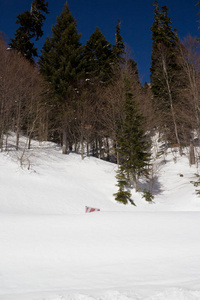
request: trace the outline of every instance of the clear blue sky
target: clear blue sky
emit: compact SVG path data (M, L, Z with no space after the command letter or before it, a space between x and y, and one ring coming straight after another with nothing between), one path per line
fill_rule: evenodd
M69 7L78 24L77 28L82 35L81 41L83 45L98 26L109 42L114 43L115 29L117 22L117 18L121 19L121 33L124 41L132 50L132 57L137 62L140 75L142 81L149 81L149 71L151 59L151 33L150 28L153 22L153 4L154 0L68 0ZM199 25L197 21L200 16L197 15L200 7L196 6L197 0L158 0L160 7L166 5L169 9L169 16L171 17L173 28L177 28L179 37L182 39L190 33L193 36L200 36L200 33L197 29ZM29 10L32 0L0 0L0 31L4 32L9 40L13 36L17 26L15 23L17 14ZM48 0L50 13L47 17L44 27L44 36L36 45L40 51L47 35L51 35L51 26L56 23L56 16L60 15L66 1L64 0Z

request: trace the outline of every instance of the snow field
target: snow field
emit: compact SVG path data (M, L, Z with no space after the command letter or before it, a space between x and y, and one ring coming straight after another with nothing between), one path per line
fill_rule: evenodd
M196 288L200 289L200 241L199 237L200 213L182 213L176 212L168 213L112 213L96 213L83 215L47 216L17 216L13 215L1 216L0 226L1 252L0 268L3 279L0 283L0 299L6 299L7 295L14 294L14 300L18 293L22 294L27 293L62 290L66 293L68 291L89 290L91 293L96 290L118 290L119 286L123 290L131 290L132 292L142 289L145 297L145 285L149 294L149 286L156 287L163 286L167 288L179 287Z
M141 193L131 192L137 206L117 204L112 194L116 191L116 165L93 158L87 158L82 161L78 154L63 156L59 147L51 143L46 143L40 146L35 141L31 150L26 154L32 167L27 171L27 161L23 160L25 168L21 169L15 151L0 153L0 300L142 300L200 300L200 199L195 193L195 187L189 182L195 179L196 166L189 167L186 155L173 161L173 156L170 152L166 158L166 165L161 158L156 163L157 177L154 184L154 203L150 204L141 198ZM102 209L100 212L85 214L85 205ZM141 187L145 184L141 181Z

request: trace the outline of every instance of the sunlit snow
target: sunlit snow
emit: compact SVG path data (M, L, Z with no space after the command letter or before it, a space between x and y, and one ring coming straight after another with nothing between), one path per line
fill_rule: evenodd
M8 152L0 152L0 300L147 300L200 300L200 199L195 192L195 187L189 182L195 179L194 173L198 172L197 166L189 166L186 149L182 158L170 150L166 157L162 156L155 160L154 169L155 182L153 188L155 197L154 202L150 204L143 199L141 193L132 191L132 197L137 206L119 204L114 200L113 193L117 191L115 175L116 175L117 165L91 157L81 160L81 156L77 154L61 155L61 148L52 143L44 143L40 145L33 141L32 149L26 152L23 161L23 169L19 165L20 152L16 153L11 144ZM85 206L99 208L101 212L85 213ZM148 187L142 180L139 187Z

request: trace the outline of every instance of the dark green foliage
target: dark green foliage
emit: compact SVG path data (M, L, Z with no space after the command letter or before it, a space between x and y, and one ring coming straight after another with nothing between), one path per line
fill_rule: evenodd
M190 181L190 183L192 183L195 187L199 187L200 185L200 175L196 173L195 175L197 178L197 180L195 181ZM197 195L200 195L200 189L196 189L195 191Z
M158 2L156 0L154 3L155 8L154 13L154 22L151 28L153 44L152 45L152 54L151 70L151 87L156 105L157 109L162 110L170 109L169 98L169 93L168 88L166 84L166 77L163 71L163 58L170 83L175 80L174 71L178 69L176 61L176 48L178 39L174 30L172 30L170 17L169 19L168 14L168 9L165 5L160 10L158 6ZM161 57L161 53L164 55Z
M148 202L152 202L154 198L153 194L148 190L145 189L143 192L142 198L146 198L144 199Z
M57 22L52 28L52 37L48 37L43 47L42 54L39 61L40 71L48 82L52 84L51 85L55 95L62 101L60 102L66 101L67 97L80 78L82 70L81 63L82 53L82 49L80 41L80 34L78 34L76 26L77 24L70 11L67 2L60 16L57 17Z
M67 154L71 148L73 136L73 126L75 118L75 109L79 91L78 88L83 73L82 56L83 49L80 42L80 35L76 29L77 24L70 11L67 3L66 2L60 16L57 17L57 23L52 28L52 37L48 37L43 47L42 54L39 61L40 71L46 80L50 85L53 95L52 105L54 108L54 115L51 116L52 132L56 133L56 142L60 141L62 145L63 154Z
M125 174L127 180L132 187L132 181L137 191L137 181L140 176L148 174L148 168L150 157L149 148L149 144L146 140L145 134L142 128L143 121L143 117L140 113L132 92L131 87L131 81L128 74L125 74L124 81L124 86L125 96L122 115L123 115L122 119L119 125L117 133L117 150L119 154L120 158L120 167L121 171Z
M171 48L175 47L175 41L177 40L176 31L171 29L173 28L171 27L172 23L171 20L168 16L168 8L165 6L162 7L160 11L157 1L154 1L154 8L155 6L154 13L154 22L151 28L152 33L153 47L157 44L159 43L163 43L167 46Z
M115 41L115 45L113 45L113 52L114 58L117 63L125 63L125 60L123 56L124 56L125 52L125 46L122 37L120 33L121 29L121 22L118 18L118 23L116 27Z
M31 7L31 11L30 13L32 17L33 21L33 25L32 36L30 37L35 37L37 41L40 37L44 36L43 35L43 32L42 27L46 18L43 14L44 13L48 14L49 13L48 6L48 2L44 2L44 0L34 0L32 3Z
M113 55L111 47L111 44L107 41L106 41L105 37L102 33L98 27L97 27L95 31L90 37L85 46L84 53L85 67L86 73L86 77L93 80L98 80L102 82L107 82L109 79L111 72L111 68L113 60Z
M109 85L112 75L113 67L113 63L114 59L111 44L107 41L102 33L99 28L96 28L95 32L91 35L84 48L84 55L85 77L85 87L88 91L88 96L90 100L90 109L92 109L94 113L92 119L96 120L93 124L93 132L92 139L93 155L103 158L104 157L103 150L103 140L108 139L108 128L103 120L105 116L106 112L106 100L104 99L103 92L105 88ZM91 120L89 123L93 122Z
M18 51L31 62L34 62L34 57L38 56L37 52L37 48L34 47L34 42L33 44L32 39L38 40L43 34L42 27L46 18L43 13L48 13L48 2L45 2L45 0L34 0L31 5L31 10L29 11L25 11L25 12L18 15L16 23L20 25L15 34L15 38L11 39L10 47L17 50Z
M129 174L134 173L140 176L144 171L144 167L146 167L148 163L147 163L149 155L147 151L148 147L144 137L144 133L142 129L142 123L143 119L139 112L133 95L130 89L130 82L128 78L125 78L125 93L124 114L124 118L119 129L117 141L119 148L118 150L121 155L123 168Z
M118 186L118 192L114 194L115 198L116 201L122 203L126 205L129 202L134 205L135 205L131 198L131 193L129 189L126 187L128 187L128 183L124 172L122 171L121 166L118 171L116 176L117 180L118 181L116 186Z
M200 1L198 1L196 5L199 5L200 7ZM199 10L198 15L200 15L200 11ZM199 25L198 30L200 30L200 26ZM198 20L198 23L200 23L200 20Z
M133 76L134 76L136 81L138 82L136 83L140 83L139 79L139 75L138 71L137 64L134 60L130 58L129 60L128 58L127 64L128 68L130 71L132 75Z
M85 46L84 51L85 70L86 74L86 78L94 81L98 81L102 83L108 83L112 74L114 64L120 64L125 62L123 56L125 53L125 48L120 31L121 23L118 18L118 23L116 27L115 44L113 46L107 41L102 33L98 27L96 29L94 33L90 37Z
M182 115L176 111L180 111L180 106L183 105L184 99L182 95L183 90L185 87L185 81L183 73L183 68L179 63L178 56L179 58L179 39L178 41L176 30L172 30L171 21L168 15L168 8L164 5L160 10L157 1L155 1L155 7L154 22L152 28L152 39L153 41L152 50L151 76L151 88L153 95L153 99L154 109L156 113L157 122L160 132L164 133L165 139L171 142L179 144L180 155L181 153L180 131L184 125Z

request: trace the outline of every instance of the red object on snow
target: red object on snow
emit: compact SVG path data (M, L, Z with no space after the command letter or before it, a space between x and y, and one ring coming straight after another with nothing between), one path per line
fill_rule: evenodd
M90 207L86 206L85 208L85 212L88 213L98 211L100 211L100 209Z

